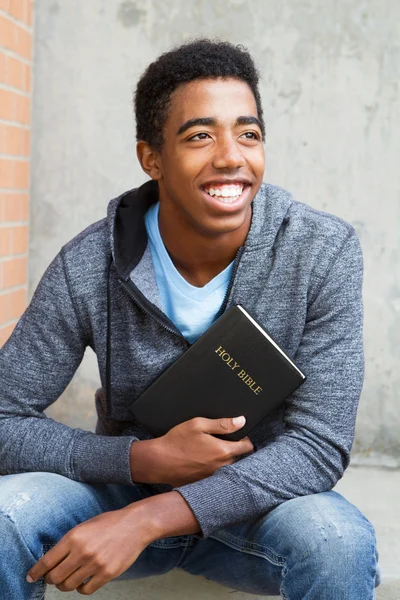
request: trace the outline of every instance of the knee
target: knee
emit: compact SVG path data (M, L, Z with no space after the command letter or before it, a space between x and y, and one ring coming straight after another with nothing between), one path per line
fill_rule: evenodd
M350 505L345 511L339 512L332 511L323 513L317 512L314 516L309 536L305 535L302 540L309 552L313 552L314 560L318 557L319 566L326 569L329 564L331 568L355 572L375 562L376 550L375 532L371 524L360 512Z
M20 474L8 475L1 477L0 494L0 525L2 533L8 532L8 536L15 528L23 536L26 530L33 527L36 521L38 524L46 515L54 501L54 486L62 477L58 475L50 473L24 473Z
M0 477L0 598L6 598L4 590L14 589L15 593L12 597L22 598L29 590L22 591L21 585L29 569L52 545L48 534L50 528L54 529L54 521L51 517L51 507L55 497L54 490L61 476L49 473L24 473L22 474L8 475ZM42 584L38 584L37 589L42 588Z
M376 544L374 528L364 515L353 505L335 492L328 492L299 498L289 501L282 506L281 523L285 522L281 533L285 539L285 555L290 554L294 560L314 563L318 569L332 567L336 569L353 570L365 565L376 565Z

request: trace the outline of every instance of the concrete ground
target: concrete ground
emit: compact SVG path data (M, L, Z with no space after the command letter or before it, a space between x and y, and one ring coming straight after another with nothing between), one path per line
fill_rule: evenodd
M377 600L400 600L400 524L399 513L400 487L400 470L384 469L376 469L369 467L353 467L348 469L344 476L335 489L358 507L371 521L376 529L383 583L377 590ZM199 577L194 577L180 571L174 571L164 576L133 581L111 582L92 596L99 600L227 600L232 598L232 591ZM46 595L46 600L77 600L83 596L75 592L67 595L50 586ZM257 600L265 597L244 594L238 592L234 594L235 600Z

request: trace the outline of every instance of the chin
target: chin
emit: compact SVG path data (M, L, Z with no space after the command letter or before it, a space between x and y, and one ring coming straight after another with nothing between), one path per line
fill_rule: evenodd
M229 234L233 234L245 228L247 223L249 228L250 222L248 218L248 213L247 210L245 214L231 215L229 217L225 215L220 217L211 217L197 221L197 228L204 234L210 237Z

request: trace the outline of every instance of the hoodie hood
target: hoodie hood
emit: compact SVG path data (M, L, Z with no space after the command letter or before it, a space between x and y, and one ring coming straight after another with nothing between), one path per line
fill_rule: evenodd
M139 187L133 189L110 201L107 214L112 257L118 274L126 281L130 274L140 261L147 246L147 236L144 219L147 210L159 199L158 186L156 181L150 180ZM253 201L253 213L250 228L244 246L244 250L258 246L272 248L282 224L289 219L288 213L293 201L292 195L282 188L268 184L263 183Z

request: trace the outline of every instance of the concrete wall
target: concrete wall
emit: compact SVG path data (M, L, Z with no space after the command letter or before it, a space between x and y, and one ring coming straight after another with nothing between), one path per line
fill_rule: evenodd
M108 199L145 180L136 162L131 97L136 80L148 63L164 50L195 35L215 36L248 46L263 73L262 92L267 123L267 166L265 179L289 189L300 200L343 217L353 223L360 236L365 256L365 303L366 381L358 417L355 453L359 457L371 457L377 451L395 459L399 457L400 333L400 105L399 90L400 68L400 3L395 0L326 0L288 0L283 3L272 0L197 0L93 0L87 1L36 0L36 24L30 280L33 290L46 266L64 243L91 222L104 216ZM73 425L93 425L92 396L98 382L94 356L88 356L63 398L49 412Z

